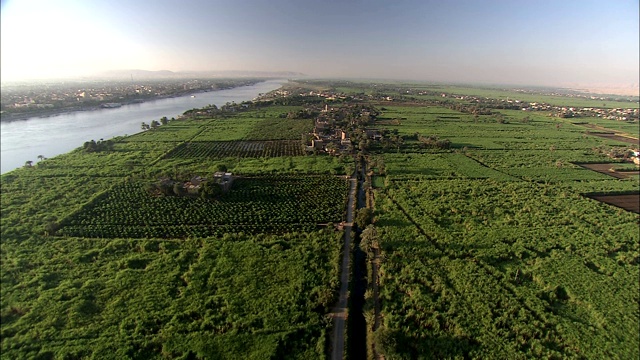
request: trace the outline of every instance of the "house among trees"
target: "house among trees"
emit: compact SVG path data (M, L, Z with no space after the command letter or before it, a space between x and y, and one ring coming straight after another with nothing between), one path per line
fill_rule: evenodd
M213 181L218 184L222 187L223 192L228 192L230 189L232 185L233 181L233 177L232 173L228 172L225 172L219 171L213 174Z
M315 139L314 138L311 142L311 147L314 149L320 150L324 150L324 147L325 145L323 140Z
M207 179L200 176L194 176L191 180L184 183L183 186L187 193L193 195L198 195L200 190L201 186Z
M366 129L365 132L366 136L371 139L376 140L380 140L382 139L382 135L379 130L375 129Z
M340 134L339 133L340 139L340 144L343 146L349 146L351 145L351 141L346 132L339 130Z

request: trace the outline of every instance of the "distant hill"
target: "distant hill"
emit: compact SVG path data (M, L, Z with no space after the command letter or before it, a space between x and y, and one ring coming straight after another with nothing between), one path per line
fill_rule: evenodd
M167 78L204 77L209 78L249 77L272 78L280 78L306 76L304 74L295 72L285 71L272 72L262 71L237 71L233 70L227 71L192 71L176 72L165 70L153 71L137 69L124 69L120 70L114 70L102 72L95 75L97 77L115 79L127 79L132 77L135 79L160 79Z
M132 76L137 79L146 78L144 79L153 78L168 78L175 77L176 73L171 71L165 70L153 71L137 69L123 69L121 70L112 70L99 73L95 74L96 77L117 78L129 78Z

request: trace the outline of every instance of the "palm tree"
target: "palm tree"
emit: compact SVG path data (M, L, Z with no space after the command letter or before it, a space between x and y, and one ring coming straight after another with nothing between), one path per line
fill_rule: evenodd
M45 159L47 159L42 155L38 155L37 157L39 161L41 161Z

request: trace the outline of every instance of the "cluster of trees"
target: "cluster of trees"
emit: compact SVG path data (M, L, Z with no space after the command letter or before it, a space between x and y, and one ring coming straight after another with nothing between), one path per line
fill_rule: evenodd
M306 108L296 111L291 111L287 113L280 114L279 118L296 119L315 119L320 113L320 112L314 109L310 108Z
M161 125L167 125L170 120L165 116L160 119L160 121L154 120L149 124L148 124L144 122L141 123L141 129L144 130L156 129L157 128ZM171 120L176 120L173 118L171 118Z
M88 153L107 151L109 151L113 150L114 145L114 141L110 140L106 140L100 139L100 140L96 142L95 140L88 141L83 144L83 150Z
M364 229L373 222L373 211L369 208L362 208L360 209L359 209L354 220L359 229Z
M451 141L448 139L439 139L439 137L435 135L424 136L416 133L416 137L420 144L421 148L444 149L449 149L451 146Z
M25 162L25 168L31 168L33 165L33 161L29 160ZM46 159L47 158L42 155L38 155L38 160L41 161Z
M212 180L203 181L198 188L197 193L189 193L185 186L186 181L182 181L165 178L147 185L147 191L152 194L161 194L165 196L198 196L204 199L214 199L222 195L223 191L220 185Z

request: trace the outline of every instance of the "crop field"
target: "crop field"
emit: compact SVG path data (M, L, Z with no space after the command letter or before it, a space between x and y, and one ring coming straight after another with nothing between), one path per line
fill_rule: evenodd
M637 194L629 194L607 195L589 195L588 197L592 199L606 203L623 209L637 213L640 213L640 195L636 193Z
M269 118L261 121L246 135L245 140L295 140L300 141L301 135L313 131L314 123L312 119L293 119Z
M263 120L259 119L246 117L243 118L233 117L227 118L219 118L208 120L203 120L202 131L189 140L194 142L199 141L224 141L243 140L256 124Z
M637 167L632 164L628 164L633 166L633 168L629 167L623 167L620 165L625 165L627 164L611 163L587 163L583 164L579 163L576 165L604 174L617 178L621 179L625 179L630 177L633 175L638 173Z
M201 131L201 127L187 124L179 124L174 122L169 125L161 126L156 129L146 131L127 137L125 141L130 142L177 142L189 140Z
M589 149L602 144L602 140L586 135L583 127L561 123L540 115L532 115L514 111L503 111L505 123L498 123L492 117L484 115L478 117L477 121L470 115L459 115L459 119L451 118L456 116L440 115L434 112L426 111L421 107L388 107L383 113L384 120L377 120L375 124L384 129L397 131L401 135L411 135L418 133L425 136L432 135L451 140L454 148L468 147L491 150L516 149L526 150L531 149L548 149L552 146L557 149ZM530 115L530 119L526 124L521 121L526 115ZM388 119L396 119L396 124L390 123ZM441 111L441 108L426 108ZM618 144L616 142L606 144Z
M501 110L504 122L496 122L494 116L442 115L439 109L414 106L387 106L374 126L403 134L407 138L398 149L375 148L371 161L376 164L384 163L385 174L374 176L375 220L382 261L379 266L380 325L373 334L378 351L393 358L638 358L640 337L637 330L640 320L638 286L640 252L637 207L640 184L636 178L612 178L611 167L617 172L635 169L632 164L617 162L595 150L608 147L625 148L625 142L586 135L588 128L538 114ZM434 135L451 141L451 150L423 149L412 135L416 132L424 136ZM584 164L606 163L607 171L593 171ZM627 125L614 123L610 128L629 129Z
M338 156L305 154L300 140L314 125L304 106L248 106L178 120L138 134L115 138L108 148L88 151L86 146L0 176L0 263L0 349L3 358L270 359L326 359L331 330L329 312L337 300L343 232L332 225L344 222L349 183L359 161L368 164L362 183L367 204L373 208L374 241L364 242L364 232L353 240L370 258L363 313L369 330L367 338L386 359L444 358L473 359L573 358L586 359L639 359L640 252L637 205L640 188L635 166L609 154L623 152L633 144L586 133L635 130L636 124L603 119L585 119L597 129L541 113L493 109L494 114L476 116L441 107L423 107L413 100L402 106L402 86L503 98L514 94L495 90L396 83L388 86L398 93L398 100L372 103L381 114L366 124L366 128L383 130L383 141L367 139L362 124L345 122L355 151ZM223 170L234 174L232 189L211 199L193 195L161 195L148 187L162 179L189 179ZM344 90L379 94L370 84L343 84ZM537 100L564 102L567 107L594 103L580 99L556 97ZM425 136L450 141L450 147L431 147Z
M404 179L408 180L413 179L424 180L425 178L436 179L441 178L487 178L511 180L515 179L508 175L482 165L476 161L460 153L442 153L424 154L416 153L398 154L388 153L383 155L383 159L386 166L386 173L395 180Z
M299 140L282 140L278 141L237 141L215 142L190 142L182 144L166 156L169 158L207 158L238 157L242 158L255 157L301 156L304 156L302 145Z
M445 93L460 95L470 95L495 99L516 99L528 102L544 102L553 105L571 107L594 107L617 108L639 108L638 102L620 101L610 101L595 99L588 99L575 97L573 98L562 96L546 95L525 93L497 88L466 87L460 86L426 86L424 90L437 91ZM415 88L420 89L417 85Z
M599 118L583 118L575 119L574 122L579 124L587 128L596 130L598 129L605 130L609 130L613 131L622 132L632 136L638 137L639 129L639 125L637 122L625 121L619 121L608 119Z
M514 358L521 356L546 357L617 357L632 358L637 355L637 347L616 344L638 344L638 293L632 289L638 276L637 216L566 191L524 182L497 182L493 180L425 180L421 182L394 181L375 203L381 204L379 227L382 232L382 245L389 258L381 267L381 296L386 335L391 338L387 353L413 357L426 352L445 357L455 354L479 358L489 357ZM580 340L587 336L592 340L586 343Z
M628 137L630 136L620 135L615 133L601 132L594 132L590 131L586 133L592 136L596 136L617 141L622 142L628 143L636 146L640 146L640 140L636 138Z
M222 358L262 359L267 358L322 359L327 330L325 314L334 301L333 294L339 278L340 233L331 231L275 236L228 235L217 239L157 240L116 240L57 238L51 247L52 239L37 237L24 241L21 248L3 245L2 285L2 358L99 358L103 359Z
M116 186L62 222L59 234L65 236L97 238L167 238L206 237L232 232L259 233L284 233L298 231L314 231L319 224L338 223L343 220L348 184L344 179L332 176L286 177L277 176L261 178L241 178L234 181L233 189L218 200L212 200L186 196L157 196L147 193L142 183L124 183Z

